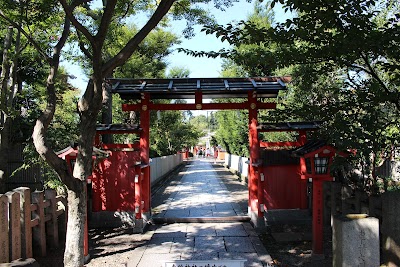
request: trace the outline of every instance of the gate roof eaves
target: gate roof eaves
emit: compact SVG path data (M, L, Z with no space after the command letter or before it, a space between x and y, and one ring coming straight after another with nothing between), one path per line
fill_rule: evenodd
M195 98L195 92L200 91L205 99L230 97L233 98L246 98L248 91L253 90L257 92L257 97L262 98L276 98L280 90L286 90L286 82L290 82L290 76L274 77L270 76L268 77L234 78L185 78L163 79L138 79L122 78L118 79L114 78L108 79L112 84L112 93L119 93L123 99L140 99L142 93L149 93L152 99L191 99Z
M260 123L256 128L260 131L266 132L291 131L299 131L303 130L307 131L311 131L320 129L321 127L322 122L320 121L310 121L306 122L291 122L269 123Z

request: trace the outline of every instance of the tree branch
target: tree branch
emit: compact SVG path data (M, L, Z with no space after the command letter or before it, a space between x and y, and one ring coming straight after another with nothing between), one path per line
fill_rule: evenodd
M70 23L68 18L65 18L64 28L60 39L54 48L51 60L49 60L50 68L49 74L47 80L46 89L48 96L46 108L36 122L32 136L35 147L40 156L56 171L64 183L69 187L74 186L74 181L67 178L72 177L65 161L57 156L53 150L49 146L46 140L46 136L47 130L53 118L56 107L56 96L54 80L58 70L61 51L67 40L70 30Z
M143 27L127 44L118 54L104 64L102 68L103 77L107 77L117 67L123 65L126 61L133 53L140 43L158 24L161 20L167 13L170 9L175 1L176 0L162 0L154 13L147 23Z
M98 44L102 44L99 46L101 47L107 35L108 29L110 25L110 22L112 18L115 8L116 2L118 1L114 0L108 0L102 17L98 32L97 31L96 37Z
M59 0L59 1L63 7L65 13L76 29L82 33L88 40L92 45L93 46L95 46L95 42L94 38L88 30L77 20L73 14L73 9L81 3L83 3L83 1L78 1L74 2L72 6L69 6L66 1L67 0Z
M93 56L89 51L84 45L83 41L82 40L82 36L80 31L77 31L77 34L79 39L78 44L80 48L83 53L88 59L92 60Z
M42 58L48 62L51 60L49 56L46 54L44 50L42 50L38 43L24 30L21 26L10 19L6 16L2 10L0 10L0 17L2 18L11 25L21 31L21 32L28 40L34 47L41 56Z
M395 105L397 109L400 109L399 96L399 95L394 92L390 91L390 90L378 75L375 71L373 67L371 65L369 61L368 56L361 53L360 55L361 57L364 61L370 71L369 72L369 73L374 79L378 81L378 82L382 87L387 94L396 96L394 97L396 98L390 98L390 101Z

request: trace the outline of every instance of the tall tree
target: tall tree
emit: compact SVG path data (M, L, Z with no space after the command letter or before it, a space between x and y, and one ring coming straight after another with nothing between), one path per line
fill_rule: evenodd
M54 37L59 29L49 26L49 20L53 20L53 22L58 22L63 19L58 16L57 11L52 1L32 1L28 2L10 1L5 1L0 4L0 30L3 34L0 38L2 52L0 56L2 64L0 78L1 90L0 107L1 111L0 150L0 192L4 192L5 179L10 175L7 171L8 151L10 144L16 141L14 131L13 127L22 121L26 107L22 106L21 97L29 97L33 95L24 93L23 87L41 87L45 84L43 81L47 71L46 66L42 62L42 58L47 57L46 48L50 43L54 45L56 41ZM29 42L34 40L30 34L35 31L35 45L29 45ZM18 122L14 123L16 118L18 118ZM22 140L18 138L18 143Z
M221 56L230 58L243 69L248 67L239 61L240 46L254 47L252 52L256 55L259 50L267 51L261 61L248 62L249 66L254 67L267 62L266 69L270 69L274 74L283 72L276 69L288 67L285 74L292 74L293 82L288 95L284 97L279 118L306 119L321 119L326 121L325 130L321 132L338 146L357 148L361 157L371 170L369 174L373 176L373 171L379 155L385 154L397 143L400 91L399 61L400 30L399 17L400 6L398 1L341 0L333 2L329 1L319 1L273 0L271 4L272 8L279 2L285 10L292 12L293 17L282 23L273 24L272 27L260 25L257 21L241 21L238 25L216 26L205 27L205 32L214 34L234 45L233 49L210 53L187 51L193 55Z
M138 48L140 44L152 30L153 31L171 9L175 18L185 18L192 23L207 23L207 12L196 6L191 7L199 1L184 1L164 0L158 1L156 5L150 2L133 2L123 0L119 1L113 0L94 3L90 1L73 1L59 0L66 15L74 27L79 48L90 64L91 68L90 78L85 91L78 102L77 107L80 119L79 124L78 154L72 175L65 167L65 163L57 157L46 141L46 132L54 113L55 98L50 96L48 104L49 108L37 121L33 136L35 146L38 152L55 170L67 186L68 190L68 220L66 246L64 257L64 266L83 266L83 248L84 211L86 210L86 197L85 193L86 177L90 174L94 139L96 128L96 121L109 85L105 82L105 78L111 77L114 70L124 64ZM154 7L154 11L141 29L125 43L120 50L111 55L105 53L107 36L119 25L124 24L125 15L132 15L144 7ZM231 4L230 0L222 4L216 1L216 5ZM190 34L190 30L185 33Z

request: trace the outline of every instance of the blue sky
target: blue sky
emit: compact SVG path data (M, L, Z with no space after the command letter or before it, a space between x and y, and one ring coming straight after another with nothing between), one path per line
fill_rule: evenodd
M187 67L190 71L190 77L196 78L209 77L220 77L219 72L220 74L222 60L219 58L214 59L203 57L192 57L176 51L168 58L171 67ZM207 35L203 32L200 32L201 28L199 25L195 27L196 36L190 39L182 39L182 44L176 46L197 51L217 51L230 46L225 42L223 43L213 35ZM232 7L223 12L214 8L213 13L219 24L226 24L235 21L245 20L252 11L253 9L253 4L243 0L241 0ZM175 33L179 34L183 28L184 23L176 23L177 27L172 29Z
M194 78L211 77L218 77L221 69L221 59L202 58L196 58L174 51L168 58L169 67L184 67L190 70L190 77ZM198 25L195 29L196 36L190 39L186 39L182 37L182 43L174 48L180 47L200 51L216 51L222 48L228 47L227 42L223 43L214 36L200 32L201 28ZM246 19L253 9L253 3L249 3L245 0L240 0L239 2L234 4L234 6L229 8L224 12L211 7L210 8L216 18L219 24L226 24L230 22L244 20ZM83 91L85 88L87 83L87 79L78 66L65 62L61 64L66 66L70 73L78 78L69 81L75 86ZM184 27L184 22L176 21L170 29L177 34L181 34L182 30ZM282 11L276 5L275 9L276 15L275 14L276 19L286 17Z

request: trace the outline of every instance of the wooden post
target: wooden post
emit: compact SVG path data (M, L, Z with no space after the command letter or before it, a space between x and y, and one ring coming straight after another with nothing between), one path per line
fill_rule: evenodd
M32 239L31 216L31 195L29 187L20 187L14 190L14 191L18 192L20 196L20 206L21 214L20 212L21 230L21 253L23 258L33 258L32 245Z
M45 192L45 196L47 201L50 201L49 211L48 213L51 217L49 221L47 222L46 233L47 231L48 240L50 244L49 245L54 248L57 248L59 244L58 225L57 210L56 191L54 190L46 190Z
M33 240L34 246L38 249L38 253L42 256L46 256L47 252L46 251L46 243L45 220L45 212L44 193L43 191L39 191L37 192L33 192L32 195L32 203L36 204L31 206L35 207L33 210L34 217L32 221L33 226Z
M313 210L312 216L313 222L312 226L313 244L312 243L313 250L313 254L323 254L323 181L317 178L313 178L313 198L312 202Z
M21 258L21 240L20 217L20 196L18 193L9 191L6 194L8 198L9 206L9 240L11 247L10 260L12 261Z
M9 242L8 223L8 199L6 195L1 195L0 193L0 263L8 263L9 261Z

